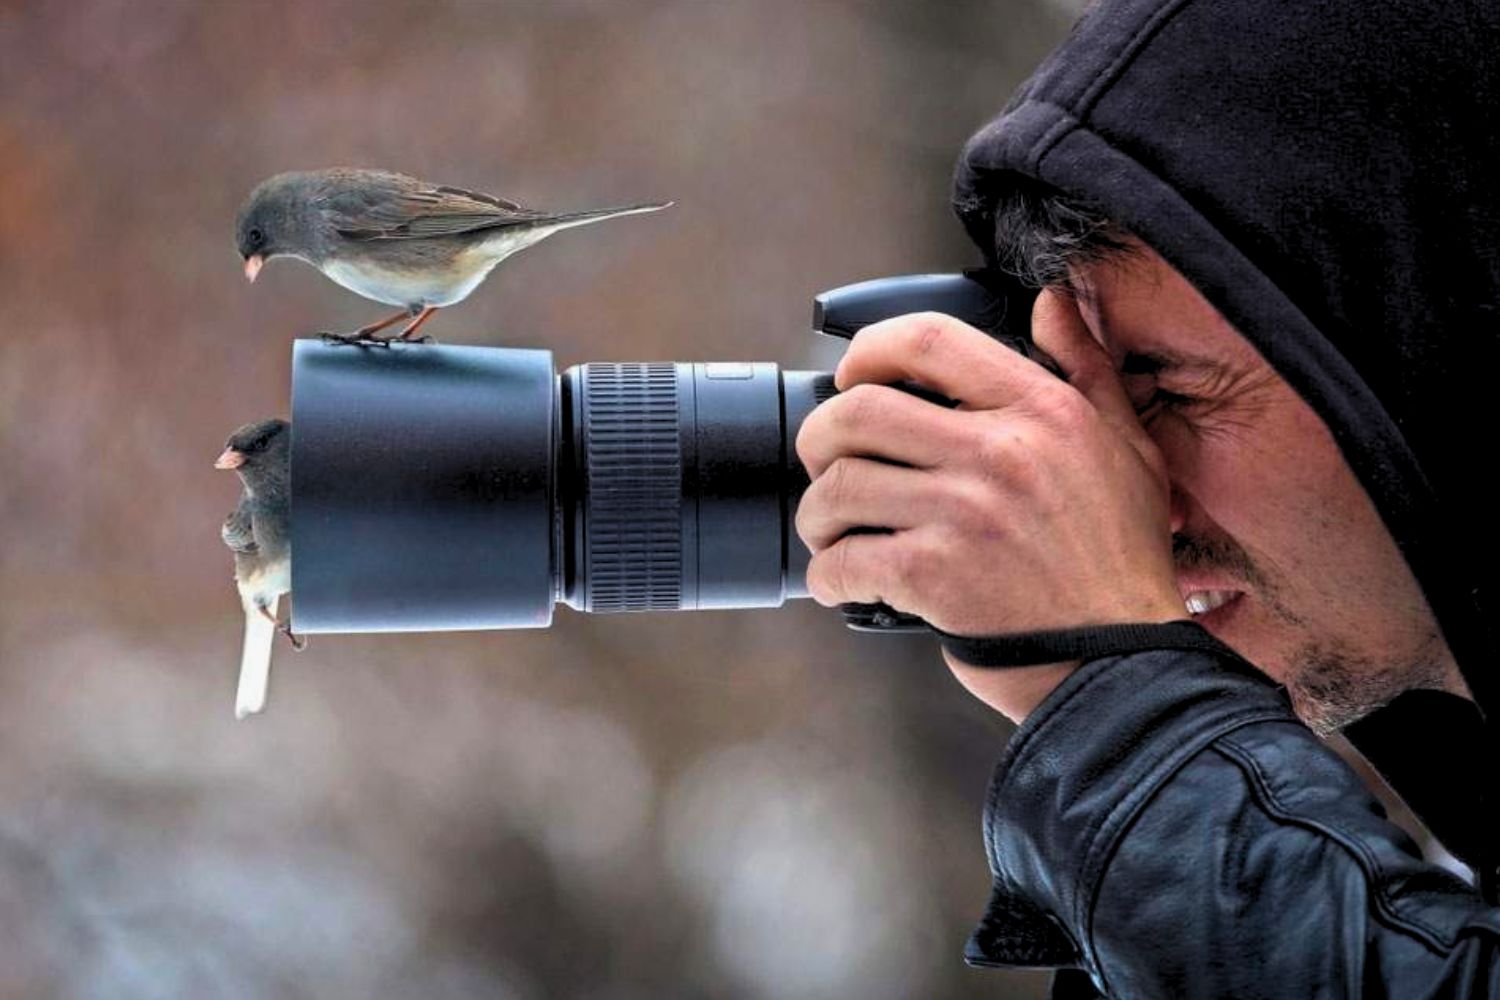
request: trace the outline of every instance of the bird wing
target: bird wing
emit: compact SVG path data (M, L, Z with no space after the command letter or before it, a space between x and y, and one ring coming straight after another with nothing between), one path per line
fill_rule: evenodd
M346 183L335 179L318 200L320 208L341 236L357 240L414 239L459 234L547 219L549 214L524 208L507 200L454 187L430 185L403 175L372 171L348 174Z
M236 508L226 518L221 527L221 537L228 548L239 554L252 554L258 552L258 546L254 536L253 523L250 508L249 496L242 496Z

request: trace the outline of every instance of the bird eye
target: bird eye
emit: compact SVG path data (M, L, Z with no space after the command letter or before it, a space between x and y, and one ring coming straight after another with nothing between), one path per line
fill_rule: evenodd
M249 242L252 246L260 246L264 241L264 233L258 228L251 228L247 235Z

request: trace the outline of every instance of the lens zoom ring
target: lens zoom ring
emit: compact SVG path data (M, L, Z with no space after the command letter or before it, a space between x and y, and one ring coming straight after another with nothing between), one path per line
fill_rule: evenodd
M681 606L681 451L679 439L679 406L674 363L588 364L583 414L587 485L585 535L586 562L585 609L596 612L670 610Z

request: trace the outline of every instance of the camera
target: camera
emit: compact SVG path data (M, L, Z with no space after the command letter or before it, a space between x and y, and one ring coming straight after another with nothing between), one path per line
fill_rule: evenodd
M836 392L831 372L787 370L766 362L620 362L580 364L558 374L546 350L430 345L363 346L300 340L294 345L291 448L294 627L299 633L415 631L549 626L557 602L587 613L773 607L805 595L809 553L793 529L796 506L809 481L794 446L806 415ZM866 325L907 313L932 310L955 316L1033 357L1027 332L1032 291L982 272L881 278L828 291L815 298L813 330L848 339ZM843 610L851 627L880 630L923 629L921 620L881 606L847 605Z

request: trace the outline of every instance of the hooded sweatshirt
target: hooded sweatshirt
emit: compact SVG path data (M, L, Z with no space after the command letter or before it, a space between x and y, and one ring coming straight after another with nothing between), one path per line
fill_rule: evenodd
M1494 559L1498 521L1487 485L1497 419L1490 387L1500 367L1500 5L1462 0L1105 0L1093 6L996 119L969 140L955 175L954 209L992 265L995 261L993 205L1019 174L1091 201L1154 249L1198 289L1320 415L1412 568L1477 703L1436 691L1409 691L1345 732L1449 849L1477 870L1484 895L1424 865L1334 756L1292 718L1283 694L1233 656L1184 651L1135 654L1090 662L1058 689L1014 736L992 786L985 831L997 883L990 910L969 949L973 962L1077 967L1123 993L1244 994L1248 984L1211 978L1246 933L1281 937L1281 953L1299 952L1262 991L1286 996L1369 987L1390 969L1418 969L1432 978L1400 983L1402 996L1444 975L1445 962L1477 962L1464 943L1488 950L1474 981L1497 976L1495 895L1500 833L1492 816L1500 774L1494 719L1500 710ZM1224 936L1179 934L1169 915L1148 920L1139 900L1164 893L1185 922L1209 909ZM1126 934L1098 925L1106 917L1170 938L1132 958ZM1393 927L1408 937L1376 947L1379 929ZM1173 947L1210 953L1164 959Z

